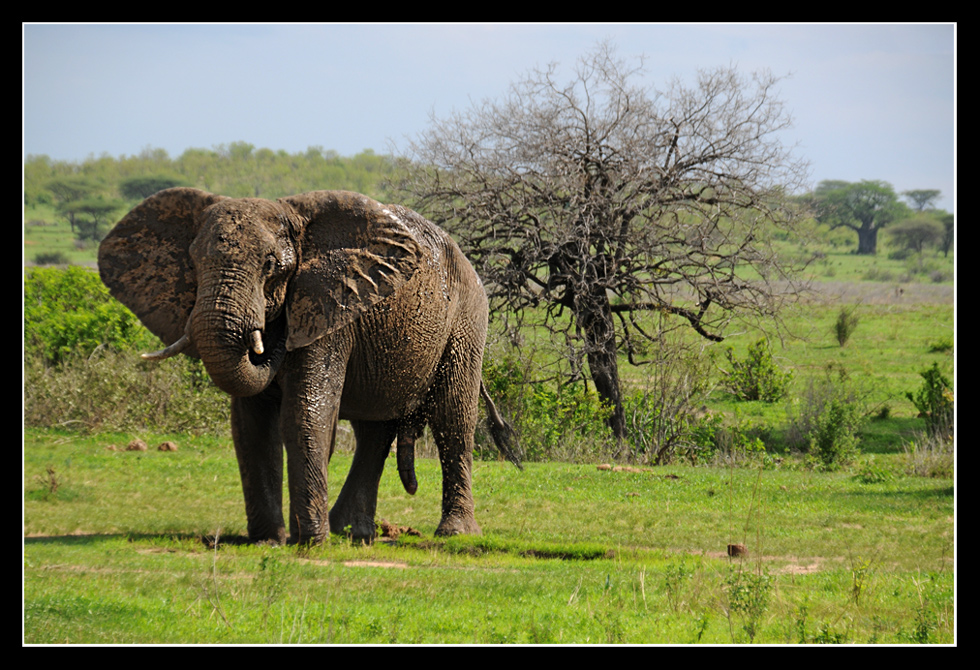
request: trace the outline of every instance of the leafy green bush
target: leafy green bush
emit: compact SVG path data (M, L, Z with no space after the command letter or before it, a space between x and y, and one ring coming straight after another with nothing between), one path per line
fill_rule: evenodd
M811 379L804 395L798 404L798 414L790 417L791 428L790 442L816 459L819 466L828 470L838 469L850 463L856 455L859 442L859 432L865 421L863 406L852 387L846 370L842 367L829 366L823 380Z
M762 339L749 346L747 357L743 360L736 360L733 347L729 347L725 354L732 367L723 383L740 400L760 400L766 402L776 402L785 396L792 378L792 372L781 370L774 362L766 340Z
M159 345L132 313L110 295L95 271L84 268L72 266L65 268L33 268L26 271L24 282L24 301L25 357L38 357L50 366L59 364L72 354L88 356L99 347L107 347L117 350L131 350L138 347L156 349Z
M227 430L228 422L228 398L212 385L200 361L182 355L162 363L142 361L136 352L159 348L159 343L126 308L110 296L96 272L80 267L59 268L33 268L26 272L24 290L25 346L24 423L34 427L63 426L87 431L102 430L154 429L166 432Z
M906 392L906 396L917 408L921 417L925 418L928 432L932 435L945 435L952 436L954 428L953 423L954 402L952 385L949 379L940 371L938 363L934 362L932 367L920 373L924 381L917 393Z

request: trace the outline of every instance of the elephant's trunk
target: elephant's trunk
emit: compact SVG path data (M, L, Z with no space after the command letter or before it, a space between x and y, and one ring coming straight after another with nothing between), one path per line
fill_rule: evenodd
M263 304L257 304L248 309L232 305L230 300L212 297L206 289L199 289L197 302L191 314L187 331L214 383L232 396L241 397L253 395L262 391L272 382L285 355L285 316L266 322Z

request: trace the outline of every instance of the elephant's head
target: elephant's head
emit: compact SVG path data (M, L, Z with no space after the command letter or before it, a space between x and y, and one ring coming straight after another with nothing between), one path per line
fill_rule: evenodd
M134 312L169 347L148 357L162 358L180 352L201 358L215 383L234 397L259 393L272 381L287 351L302 347L354 321L367 309L395 291L413 276L423 252L404 216L364 196L342 191L317 191L272 201L260 199L232 199L189 188L165 189L143 201L117 224L99 247L99 273L112 294Z

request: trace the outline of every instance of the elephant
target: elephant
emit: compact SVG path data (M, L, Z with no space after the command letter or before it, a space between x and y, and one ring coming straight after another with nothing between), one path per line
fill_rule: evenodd
M141 202L120 220L99 245L99 274L112 295L126 306L167 346L143 357L158 360L181 353L201 359L214 384L231 396L231 430L243 488L249 541L257 543L320 543L332 532L372 542L380 477L394 441L401 482L410 494L415 493L414 443L428 424L435 439L442 471L442 515L435 534L481 533L473 512L472 457L481 396L486 404L490 432L500 451L520 469L515 432L498 413L482 381L482 360L488 324L488 296L476 272L448 234L416 212L399 205L387 205L349 191L314 191L278 199L232 198L180 186L160 191ZM356 441L351 469L333 507L328 509L327 473L339 419L350 421ZM284 450L289 491L289 534L287 539L282 508Z

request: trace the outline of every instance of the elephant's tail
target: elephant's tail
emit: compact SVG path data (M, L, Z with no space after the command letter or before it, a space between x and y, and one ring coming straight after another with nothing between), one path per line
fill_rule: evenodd
M516 432L513 428L499 413L484 385L481 380L480 393L485 402L488 416L487 425L494 442L501 453L519 469L523 470L520 458L518 454L519 446Z

